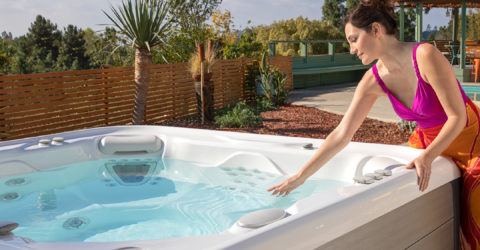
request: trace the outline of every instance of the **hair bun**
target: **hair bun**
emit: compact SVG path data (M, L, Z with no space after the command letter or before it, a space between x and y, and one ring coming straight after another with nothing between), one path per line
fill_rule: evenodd
M397 35L397 24L396 17L393 6L391 0L360 0L360 1L356 8L350 13L346 19L345 23L350 23L355 27L363 29L368 32L372 31L371 30L371 25L373 22L377 22L383 25L386 29L388 35Z
M385 10L388 12L393 13L394 11L392 2L389 0L361 0L361 5L372 8L381 10Z

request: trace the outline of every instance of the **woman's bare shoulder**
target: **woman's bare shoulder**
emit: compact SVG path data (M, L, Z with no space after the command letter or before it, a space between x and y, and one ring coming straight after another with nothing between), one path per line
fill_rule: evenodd
M432 57L443 56L443 54L433 45L429 43L421 43L417 48L416 54L417 60L424 60Z
M378 96L383 95L384 95L384 93L380 86L377 82L377 80L373 72L372 68L370 68L370 69L366 71L359 83L357 89L359 91L365 92L363 93L366 94L374 94Z
M447 73L454 76L454 74L449 61L447 59L436 47L431 44L427 43L422 43L417 49L416 54L417 64L421 75L426 81L430 83L429 77L433 74L443 74Z

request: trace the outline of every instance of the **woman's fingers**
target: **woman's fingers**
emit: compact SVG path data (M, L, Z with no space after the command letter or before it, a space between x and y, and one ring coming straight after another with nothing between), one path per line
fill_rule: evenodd
M426 173L425 169L422 168L422 173L420 181L419 190L422 191L424 190L425 183L426 177Z
M286 180L269 188L267 191L270 191L282 189L284 187L288 185L288 180Z
M422 184L420 188L421 191L427 190L426 189L428 186L429 181L431 174L430 170L425 169L425 171L423 173Z
M421 191L423 191L423 189L425 182L425 175L423 171L422 174L420 178L419 189Z
M281 196L281 195L285 196L287 195L294 189L299 185L298 181L296 177L293 176L289 178L278 184L271 187L266 190L273 193L272 194L272 195L276 195Z
M282 195L287 191L284 190L276 190L271 194L274 195L281 196Z
M419 186L419 190L422 191L424 191L425 190L428 183L429 172L427 170L424 166L420 166L420 164L414 164L415 168L416 168L417 178L417 185Z
M405 166L407 168L405 169L410 169L415 168L416 173L417 177L417 185L420 187L422 179L422 169L416 166L415 161L413 161L409 163Z
M282 184L278 184L276 185L275 185L271 187L268 189L266 190L270 192L271 191L275 189Z
M287 183L283 182L279 184L273 186L266 190L270 192L273 191L272 194L273 195L275 195L283 193L286 185L285 184Z
M419 186L419 190L423 192L428 186L429 181L431 174L431 168L429 167L424 166L420 164L414 164L415 168L416 168L417 178L417 185Z
M291 190L290 185L287 184L287 185L282 186L280 192L277 194L280 196L284 195L282 196L284 196L288 194Z
M415 166L413 161L408 164L406 166L407 169L411 169L415 167L413 166Z
M282 187L277 187L272 194L273 195L280 195L284 192L284 188Z
M417 166L415 166L417 175L417 184L420 188L423 178L423 169Z
M281 183L273 186L268 189L269 192L273 191L272 194L272 195L285 196L289 194L294 188L288 181L285 181Z

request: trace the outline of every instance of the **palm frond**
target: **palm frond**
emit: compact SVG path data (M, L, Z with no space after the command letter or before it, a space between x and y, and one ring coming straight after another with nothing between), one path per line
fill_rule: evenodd
M112 14L109 14L104 11L103 12L121 34L125 35L133 46L140 49L146 49L150 50L152 47L163 44L168 36L171 34L172 22L173 19L169 16L171 6L167 0L124 0L119 8L110 7Z

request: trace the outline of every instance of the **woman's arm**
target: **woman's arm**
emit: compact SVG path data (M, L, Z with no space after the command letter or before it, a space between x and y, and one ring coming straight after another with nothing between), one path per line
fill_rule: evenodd
M419 187L422 192L427 188L430 176L431 164L433 160L448 148L448 147L464 128L466 123L466 111L462 96L458 86L456 78L451 66L445 57L431 44L422 44L417 51L417 60L422 77L432 86L448 118L440 132L433 141L419 157L406 167L411 168L416 167L419 180Z
M384 94L376 81L370 69L365 74L355 91L354 96L350 105L339 125L327 136L326 140L322 143L318 149L305 165L294 175L282 182L269 188L268 191L273 191L272 195L288 195L294 189L304 183L306 179L312 175L349 143L367 115L379 95Z

